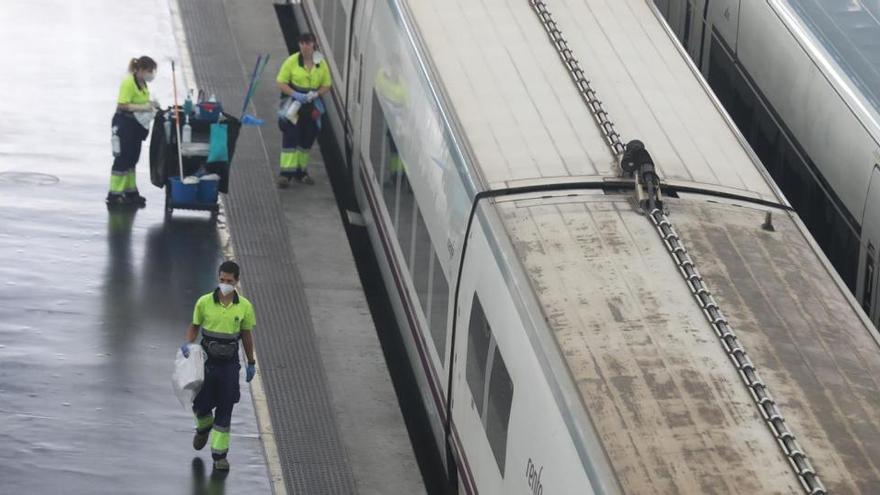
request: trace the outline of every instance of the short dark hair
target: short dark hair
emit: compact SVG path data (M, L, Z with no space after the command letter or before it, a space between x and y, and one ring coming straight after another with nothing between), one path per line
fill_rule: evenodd
M298 41L300 43L315 43L316 39L313 33L309 32L304 32L300 34Z
M232 274L238 281L240 274L240 269L238 264L232 261L226 261L221 264L219 268L218 273L225 273Z

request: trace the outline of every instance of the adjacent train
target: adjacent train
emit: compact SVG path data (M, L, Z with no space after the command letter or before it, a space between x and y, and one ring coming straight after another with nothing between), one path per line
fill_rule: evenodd
M880 323L876 272L880 245L880 5L875 1L805 0L760 0L745 2L730 0L654 0L686 49L835 267L876 324Z
M447 460L453 491L484 494L697 493L880 493L880 337L689 60L650 0L576 0L546 3L539 0L303 0L300 27L314 32L335 77L326 120L351 170L355 189L431 420L437 446ZM635 177L623 172L616 135L643 141L650 155L639 155ZM645 207L645 190L669 216Z

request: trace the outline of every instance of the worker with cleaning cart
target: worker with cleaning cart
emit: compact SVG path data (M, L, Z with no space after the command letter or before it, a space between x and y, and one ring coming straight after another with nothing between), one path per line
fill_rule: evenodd
M108 206L122 206L129 205L144 207L146 203L145 198L139 194L136 182L135 167L139 159L142 141L147 137L153 117L153 110L159 106L155 101L151 101L148 83L154 79L157 67L156 62L148 56L131 59L128 69L129 74L122 81L118 95L116 111L112 119L112 130L111 143L114 157L109 190L106 200Z
M201 331L201 345L207 356L202 387L193 402L196 425L193 447L199 451L206 445L210 434L212 455L215 469L222 471L230 470L227 458L230 441L230 428L233 406L240 399L239 378L239 341L241 341L247 361L246 381L250 382L256 374L252 333L255 325L255 317L252 304L235 290L240 274L239 266L231 261L226 261L219 266L219 283L217 288L199 298L195 306L191 323L187 331L186 341L181 347L182 355L189 357L190 347Z
M331 78L327 62L315 48L315 36L311 33L305 32L299 38L300 51L288 57L282 65L276 80L282 99L278 123L283 136L280 158L280 175L277 182L279 187L286 188L293 179L309 185L315 184L307 170L310 150L319 132L321 117L325 109L320 97L330 91Z

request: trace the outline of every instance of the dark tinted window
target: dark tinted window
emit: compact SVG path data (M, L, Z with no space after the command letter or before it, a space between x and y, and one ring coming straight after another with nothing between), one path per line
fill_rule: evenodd
M491 335L491 331L478 297L474 295L469 324L466 375L468 385L470 389L479 415L483 417L483 410L486 364Z
M345 62L346 47L345 38L346 40L347 21L344 8L340 0L333 2L335 4L334 25L332 37L333 49L333 55L336 63L339 64L340 70L344 70Z
M441 361L445 361L445 353L447 330L447 317L449 293L448 281L435 251L433 253L430 269L431 287L432 285L431 294L429 316L431 329L434 343Z
M864 287L862 301L862 306L865 312L870 315L873 294L874 276L875 265L874 260L874 250L873 245L869 243L867 252L866 263L866 268L864 274Z
M328 57L333 57L340 70L344 70L346 49L345 38L347 27L347 21L344 8L340 0L322 0L315 3L321 18L321 23L326 37L331 46L320 46L319 49Z
M500 471L503 477L505 472L506 445L513 394L513 384L501 354L496 346L493 358L485 425L487 436Z
M505 472L506 446L513 394L513 384L502 355L496 343L479 298L474 295L469 324L466 376L479 416L500 471L503 477ZM491 368L487 377L487 367Z
M384 166L388 152L388 148L387 140L390 139L390 134L387 129L383 111L376 94L374 92L372 101L369 157L376 177L381 183L384 172Z
M417 214L415 223L415 233L412 248L413 251L410 269L417 294L420 301L423 313L426 317L429 321L428 304L429 306L429 290L431 257L433 252L430 239L428 233L424 220L421 214Z

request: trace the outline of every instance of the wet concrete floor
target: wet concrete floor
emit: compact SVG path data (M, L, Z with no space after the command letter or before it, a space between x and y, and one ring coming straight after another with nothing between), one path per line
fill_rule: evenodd
M138 4L135 23L128 3L113 0L67 1L4 0L0 8L0 67L0 95L4 95L0 131L0 444L0 493L269 493L269 483L249 390L242 379L242 397L233 414L230 474L226 478L212 475L210 452L191 450L192 418L172 394L170 380L175 352L182 340L196 298L216 286L215 270L222 257L216 227L205 213L177 213L167 222L162 211L163 192L149 184L146 145L138 170L138 185L148 201L147 208L135 211L108 211L103 202L110 174L109 125L119 84L130 57L149 54L159 62L159 75L151 86L163 105L171 100L169 57L178 58L167 0L144 0Z

